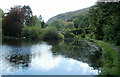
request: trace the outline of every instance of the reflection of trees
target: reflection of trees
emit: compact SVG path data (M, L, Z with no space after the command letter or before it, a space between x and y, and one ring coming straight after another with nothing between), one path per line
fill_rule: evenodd
M16 68L28 68L30 66L31 58L32 55L31 54L30 47L35 44L36 46L36 44L40 44L42 42L39 40L30 40L16 39L11 38L7 39L5 39L5 38L1 40L3 41L2 45L6 45L10 47L10 49L5 51L5 52L9 52L10 53L5 55L7 56L4 56L7 61L10 65L11 67Z
M91 66L95 69L97 69L102 66L102 52L100 51L96 51L96 52L88 57L89 61L91 62Z
M18 46L30 46L34 44L38 44L41 43L41 40L30 40L22 39L8 38L3 38L2 41L3 46L4 45L13 46L17 47L16 46L20 47Z
M20 67L25 68L29 67L29 63L31 62L30 55L19 55L21 54L17 55L19 54L13 54L15 55L11 55L8 57L5 58L10 62L11 66L15 68L19 68Z
M31 61L31 56L30 47L10 47L10 49L3 52L9 52L9 54L5 54L7 55L2 57L6 57L5 58L8 63L8 65L9 63L11 67L16 68L21 68L19 67L25 68L29 67L29 65Z
M4 45L15 46L21 46L21 40L19 39L14 39L10 38L12 39L3 38L2 41L3 46Z
M89 64L90 66L95 68L96 69L102 66L102 60L101 59L102 55L101 51L95 50L95 48L90 46L90 45L87 44L86 40L65 40L64 43L59 42L58 44L51 45L54 47L52 49L53 53L57 54L61 54L66 56L67 57L75 59L79 61L85 62Z

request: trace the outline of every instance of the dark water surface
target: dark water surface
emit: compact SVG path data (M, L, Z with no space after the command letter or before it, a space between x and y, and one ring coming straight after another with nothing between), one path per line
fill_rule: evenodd
M9 39L4 39L2 45L0 45L0 75L98 75L100 71L99 71L102 65L101 58L101 52L98 47L95 46L94 43L84 40L74 40L56 41L41 41L33 40L35 41Z

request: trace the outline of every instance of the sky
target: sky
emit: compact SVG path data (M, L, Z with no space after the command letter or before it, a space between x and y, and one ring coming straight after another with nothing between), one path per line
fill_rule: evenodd
M92 6L93 5L94 5L97 0L2 0L0 3L0 8L5 11L5 9L10 9L10 8L15 6L16 5L21 5L21 6L25 5L29 5L31 8L33 12L33 15L38 15L36 16L42 15L42 19L43 18L45 22L52 17L57 15L63 13L71 11L73 11L81 9Z

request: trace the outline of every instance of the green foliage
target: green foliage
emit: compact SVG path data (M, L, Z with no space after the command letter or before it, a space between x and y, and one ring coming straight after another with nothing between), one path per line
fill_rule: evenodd
M25 6L22 7L24 11L24 24L28 26L32 25L31 24L31 20L30 22L32 15L32 11L30 7L28 6L23 5Z
M25 26L27 27L24 27L22 32L22 36L28 39L43 39L44 36L41 28L37 26L33 26L29 27Z
M97 8L97 5L96 8L95 7L93 8L89 11L90 20L89 21L91 25L90 25L90 28L92 26L93 32L94 32L95 36L96 39L101 40L103 39L103 36L104 36L103 29L102 29L104 25L103 25L104 22L103 21L105 20L103 18L101 9ZM96 9L97 8L97 9Z
M38 17L35 15L34 17L33 15L30 19L30 24L27 26L36 26L41 27L41 23Z
M64 35L60 33L59 34L60 39L64 39Z
M1 8L0 11L0 23L2 20L3 12Z
M72 22L65 22L64 25L66 29L71 29L72 31L75 27L74 28L74 23Z
M85 34L81 34L81 37L84 38L85 38Z
M79 35L85 32L84 31L82 28L77 29L71 30L72 33L76 35Z
M64 29L64 22L61 20L57 20L53 21L51 24L50 22L50 27L54 27L55 28L59 31L63 31Z
M46 40L56 40L63 39L63 35L59 33L58 32L56 29L56 28L49 27L45 29L45 33L44 38Z
M67 38L74 38L75 35L69 30L71 29L67 29L64 33L64 37Z
M41 25L42 28L45 28L46 26L46 25L43 19L42 20L42 16L40 14L39 18Z
M1 41L2 33L2 20L3 12L1 8L0 11L0 39Z
M80 35L76 35L75 34L74 39L82 39Z
M102 47L103 52L102 50L103 56L103 60L104 64L103 62L103 67L101 71L100 75L119 75L120 74L118 69L119 69L118 65L119 67L119 57L116 51L115 51L111 48L103 43L96 40L94 40L101 49Z
M108 3L102 2L101 3L97 3L89 12L89 18L90 16L89 24L90 22L89 29L92 31L90 32L94 32L96 40L97 39L102 40L102 39L113 42L117 45L120 45L120 25L119 27L120 21L119 23L120 17L120 10L119 12L120 6L120 2L115 2L117 3L112 2Z
M70 21L74 23L74 27L77 28L83 28L83 29L87 27L88 25L88 19L89 19L87 15L85 16L80 14L78 15L77 15L70 19Z

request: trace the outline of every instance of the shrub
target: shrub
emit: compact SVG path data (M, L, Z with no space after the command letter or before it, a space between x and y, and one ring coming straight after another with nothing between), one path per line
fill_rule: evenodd
M64 35L60 33L60 35L59 33L60 39L64 39Z
M64 31L64 37L67 38L73 38L75 35L73 33L72 34L68 28L65 33Z
M81 38L85 38L85 34L81 34Z
M22 32L22 36L28 39L42 39L44 37L42 31L42 29L40 27L36 26L32 26L30 27L24 27Z
M120 45L120 32L118 32L116 38L115 36L115 40L113 41L115 41L115 45L118 46Z
M22 31L22 37L24 37L28 39L30 35L29 31L30 33L30 27L24 27Z
M82 39L80 35L75 35L74 39Z
M85 32L84 31L84 30L80 28L79 29L75 29L70 32L74 33L75 35L79 35Z
M56 31L63 31L64 29L64 22L61 20L54 20L51 24L50 22L50 27L54 27L58 30Z
M45 29L45 33L44 38L45 40L49 39L50 40L58 40L63 38L63 36L59 33L57 32L56 28L51 28L49 27Z

